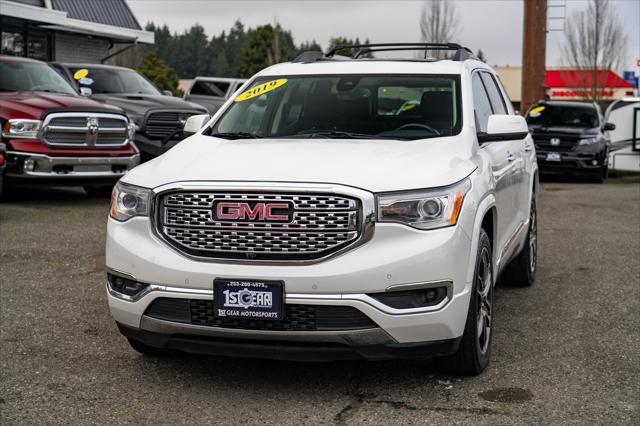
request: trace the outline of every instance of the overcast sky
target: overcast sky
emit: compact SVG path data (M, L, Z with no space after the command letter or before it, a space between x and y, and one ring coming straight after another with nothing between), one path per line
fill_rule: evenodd
M419 0L279 0L228 1L208 0L128 0L129 5L142 25L150 21L159 24L167 24L171 30L181 32L195 23L201 24L209 36L216 35L232 26L235 20L239 19L248 27L277 22L284 28L291 30L296 45L305 40L315 40L327 49L329 37L338 36L369 38L371 42L407 42L420 41L419 22L423 1ZM523 0L449 0L454 2L461 21L458 41L476 51L481 48L491 64L518 66L522 60ZM625 69L636 69L636 60L640 58L640 0L614 0L613 4L626 31L628 40L628 49ZM564 33L551 31L547 39L547 66L564 65L560 48L564 41ZM548 0L549 6L566 4L566 8L549 7L549 16L570 16L573 11L586 7L586 0ZM560 28L563 20L549 20L550 28Z

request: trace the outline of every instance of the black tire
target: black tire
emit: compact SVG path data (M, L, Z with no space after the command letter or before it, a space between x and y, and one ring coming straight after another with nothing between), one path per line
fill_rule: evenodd
M167 351L161 348L157 348L146 344L134 339L128 338L128 341L131 347L136 351L146 356L150 356L155 357L167 355Z
M0 202L2 202L7 201L9 197L11 192L11 188L9 180L3 173L0 173Z
M112 192L113 186L84 186L83 188L87 195L91 197L98 198L106 198L110 197Z
M536 277L538 253L537 226L537 216L535 194L531 202L529 226L525 245L517 257L505 268L500 279L501 284L512 287L530 287L534 282Z
M450 356L438 360L438 364L441 370L448 373L470 375L478 375L489 365L491 352L492 328L493 279L492 250L490 240L484 229L481 229L480 234L474 279L463 337L457 352Z

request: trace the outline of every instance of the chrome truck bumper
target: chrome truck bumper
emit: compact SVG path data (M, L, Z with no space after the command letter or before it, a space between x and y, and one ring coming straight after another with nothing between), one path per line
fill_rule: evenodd
M140 163L140 154L135 154L130 156L116 157L54 157L42 154L9 151L7 155L8 159L7 177L21 178L47 178L61 181L79 179L110 179L117 180Z

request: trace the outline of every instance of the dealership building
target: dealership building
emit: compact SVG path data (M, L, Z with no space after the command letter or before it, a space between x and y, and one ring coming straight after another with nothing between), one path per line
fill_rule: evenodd
M1 53L16 56L24 56L46 61L83 62L101 63L107 61L119 52L139 43L150 44L154 43L154 33L143 30L125 0L0 0L0 9Z
M546 70L545 89L547 99L554 100L583 100L592 96L594 76L596 76L598 84L598 96L604 105L623 97L634 95L634 85L611 70L598 70L596 74L589 70L578 70L570 68L550 68ZM502 67L496 66L495 68L515 108L520 109L522 79L522 67Z

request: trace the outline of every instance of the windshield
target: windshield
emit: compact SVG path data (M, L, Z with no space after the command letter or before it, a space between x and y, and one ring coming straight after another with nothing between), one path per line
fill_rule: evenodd
M380 139L418 139L459 134L461 127L461 108L459 84L459 77L434 75L424 76L402 75L324 75L318 76L263 77L254 81L250 88L238 96L211 130L211 135L230 138L247 137L291 138L314 137Z
M42 63L7 60L5 61L0 61L0 92L15 91L37 91L77 95L73 87L52 69L46 64Z
M94 94L124 93L131 94L141 94L160 95L160 93L150 82L133 70L112 68L71 67L70 70L72 75L76 80L80 87L89 87Z
M537 105L531 108L528 113L526 118L529 125L550 127L553 126L566 127L593 128L598 126L598 115L596 109L591 106L562 106L545 104L547 105Z

